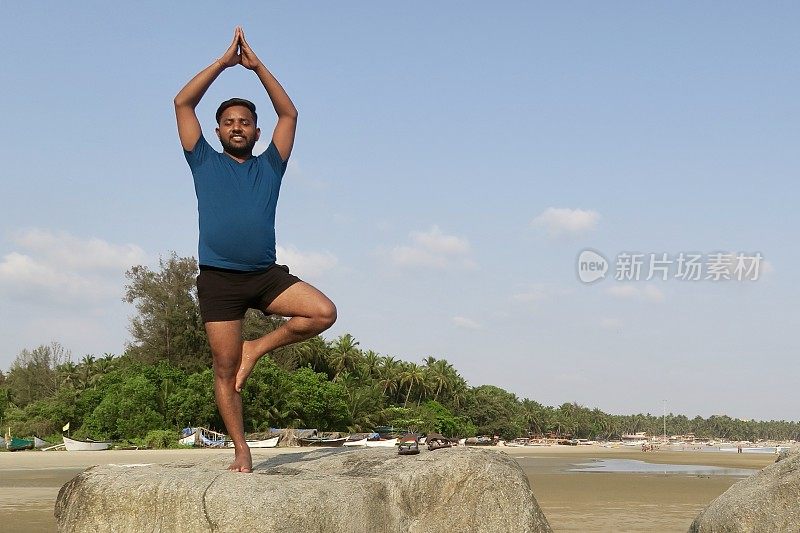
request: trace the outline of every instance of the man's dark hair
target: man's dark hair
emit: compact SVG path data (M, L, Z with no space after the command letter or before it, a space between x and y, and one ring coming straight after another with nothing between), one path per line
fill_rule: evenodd
M220 118L225 109L234 106L243 106L247 108L252 112L254 124L257 124L257 117L256 108L255 104L248 100L240 98L232 98L221 103L219 107L216 112L216 120L219 125L220 121Z

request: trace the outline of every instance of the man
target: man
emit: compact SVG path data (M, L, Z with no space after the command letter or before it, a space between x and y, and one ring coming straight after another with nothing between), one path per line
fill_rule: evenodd
M280 184L294 141L298 113L285 91L248 45L241 27L237 27L231 44L224 55L194 77L174 98L179 137L193 175L198 202L200 274L197 283L201 312L213 356L215 401L235 447L235 459L228 469L240 472L252 472L252 458L244 437L241 390L258 359L271 350L315 336L330 327L336 319L336 307L323 293L289 273L288 268L275 264L275 236L274 219ZM247 100L235 98L222 103L218 109L216 133L223 147L221 154L212 149L203 136L195 110L205 92L222 71L239 64L255 73L265 88L278 117L270 145L264 153L254 158L252 150L260 136L255 105ZM277 329L254 341L241 342L242 320L247 308L257 308L265 313L292 317Z

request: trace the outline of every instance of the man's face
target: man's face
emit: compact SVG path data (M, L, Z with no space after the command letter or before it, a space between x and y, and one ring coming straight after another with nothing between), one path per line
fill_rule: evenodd
M246 106L231 106L224 110L220 117L220 121L216 131L225 152L237 157L249 157L260 135L260 130L255 125L251 111Z

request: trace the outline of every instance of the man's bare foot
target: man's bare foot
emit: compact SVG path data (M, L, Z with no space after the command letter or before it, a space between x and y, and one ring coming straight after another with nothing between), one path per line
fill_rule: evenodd
M257 353L254 348L254 343L251 341L243 341L242 356L240 366L236 377L235 390L240 393L247 379L251 373L255 365L262 354Z
M235 448L235 459L229 466L227 470L245 473L252 473L252 460L250 451L248 445Z

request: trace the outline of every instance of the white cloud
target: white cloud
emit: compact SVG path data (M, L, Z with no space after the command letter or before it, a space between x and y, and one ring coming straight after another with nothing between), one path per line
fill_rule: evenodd
M629 284L624 284L620 285L615 285L606 289L606 293L617 298L634 299L646 300L653 302L660 302L664 300L665 296L664 291L653 285L646 285L642 288Z
M147 257L143 249L135 244L116 245L97 238L82 239L63 231L53 231L35 228L19 231L12 235L13 242L46 263L68 270L126 270L132 266L146 261Z
M338 260L334 255L328 252L303 252L292 246L287 247L281 246L276 246L277 263L287 265L294 274L302 278L317 278L327 271L337 266Z
M0 261L0 293L19 302L48 308L57 303L67 303L87 306L122 297L124 272L133 265L146 262L147 256L141 248L133 244L119 245L95 238L82 239L66 232L41 229L30 229L13 233L11 241L22 250L9 252Z
M476 330L483 329L481 325L475 321L465 317L460 316L456 316L451 319L453 325L459 328L472 330Z
M398 266L423 267L431 267L443 269L456 266L470 268L477 266L470 256L471 248L467 238L444 234L439 227L435 225L427 231L410 233L411 244L407 245L395 246L388 255L392 263Z
M565 236L575 236L584 234L595 229L601 217L598 212L591 210L549 207L530 222L532 227L544 230L550 239Z

